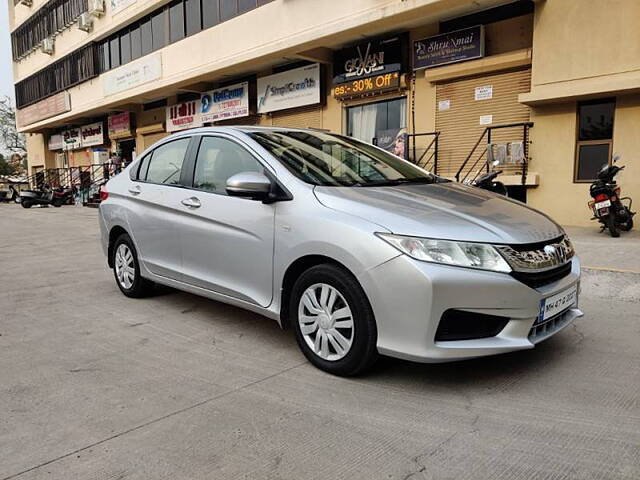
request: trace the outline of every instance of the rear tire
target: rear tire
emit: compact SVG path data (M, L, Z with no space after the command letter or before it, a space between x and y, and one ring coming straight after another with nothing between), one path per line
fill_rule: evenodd
M119 288L124 295L131 298L142 298L151 294L154 286L153 282L142 277L140 273L140 265L136 249L129 235L124 233L115 240L112 250L112 262L115 280Z
M52 201L52 205L55 207L61 207L62 205L62 200L58 199Z
M628 208L626 207L625 206L625 211L627 219L627 221L625 222L620 224L620 229L623 231L627 232L632 230L633 226L633 220L632 215Z
M363 373L373 365L378 357L376 323L372 309L364 291L352 274L344 269L333 264L323 264L312 267L303 273L294 284L290 300L289 310L298 345L308 360L318 368L332 374L342 376L353 376Z
M620 232L616 226L615 220L615 216L610 213L607 218L607 226L612 237L616 238L620 236Z
M32 204L30 201L24 199L20 202L23 208L31 208Z

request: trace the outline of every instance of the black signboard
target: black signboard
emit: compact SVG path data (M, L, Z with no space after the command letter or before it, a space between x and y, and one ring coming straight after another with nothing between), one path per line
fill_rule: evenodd
M421 40L415 41L413 47L413 69L417 70L484 57L484 26L477 26L443 34Z
M407 36L399 35L390 38L370 40L341 50L334 53L333 66L333 84L336 85L366 78L399 72L403 72L406 64L405 57Z

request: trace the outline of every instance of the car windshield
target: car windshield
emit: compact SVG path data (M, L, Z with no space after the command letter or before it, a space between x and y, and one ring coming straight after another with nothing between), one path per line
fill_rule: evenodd
M281 162L296 176L307 183L324 186L355 186L359 187L396 185L408 183L435 183L441 179L393 155L375 147L351 138L322 132L314 132L277 130L279 131L258 131L248 132L249 136L257 142Z

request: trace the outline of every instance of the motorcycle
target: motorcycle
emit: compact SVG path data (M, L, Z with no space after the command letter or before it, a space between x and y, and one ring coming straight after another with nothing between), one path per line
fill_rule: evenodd
M499 169L498 171L488 172L480 176L472 182L473 186L497 193L502 195L507 196L507 190L504 184L499 181L495 181L495 178L503 172Z
M590 195L594 199L588 202L588 206L593 212L592 220L597 220L602 224L601 228L601 232L608 229L612 237L620 237L620 231L630 231L633 227L633 217L636 213L631 211L632 201L630 197L620 197L621 190L614 178L626 166L619 166L615 164L621 157L615 154L611 165L605 164L600 170L597 175L597 179L590 185ZM622 201L628 201L628 205L624 205Z
M52 189L47 185L43 185L37 190L24 190L20 192L20 202L23 208L30 208L34 205L51 205L55 207L60 207L74 197L74 189L59 187L56 189Z

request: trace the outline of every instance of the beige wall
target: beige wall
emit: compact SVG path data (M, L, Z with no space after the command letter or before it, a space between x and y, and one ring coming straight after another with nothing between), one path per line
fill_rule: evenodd
M34 167L55 168L55 154L47 149L47 140L43 134L26 134L26 146L28 154L28 170L30 175L32 173L31 169Z

